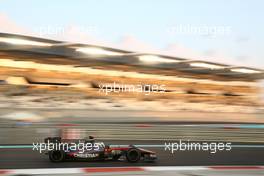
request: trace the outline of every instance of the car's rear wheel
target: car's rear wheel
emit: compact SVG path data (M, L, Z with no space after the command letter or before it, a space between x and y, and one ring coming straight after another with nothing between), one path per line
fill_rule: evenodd
M49 157L50 161L55 162L60 162L64 161L65 155L64 151L60 150L53 150L55 151L50 151L49 153Z
M138 149L134 148L132 148L128 150L126 154L127 161L132 162L138 162L139 161L141 157L141 153Z

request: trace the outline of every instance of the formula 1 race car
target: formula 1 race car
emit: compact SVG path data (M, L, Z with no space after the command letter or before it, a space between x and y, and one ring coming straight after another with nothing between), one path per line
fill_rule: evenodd
M51 162L62 162L68 160L74 160L97 161L105 161L110 160L114 161L119 160L120 157L125 158L129 162L135 163L141 160L151 162L156 161L157 157L155 152L140 148L136 147L132 145L124 147L119 146L115 147L105 145L101 142L96 142L91 135L88 140L84 139L72 140L64 140L59 137L53 137L45 138L45 144L54 145L59 145L63 146L59 149L54 149L50 150L46 151L47 156L48 155ZM81 144L82 144L81 146L86 146L85 148L75 147Z

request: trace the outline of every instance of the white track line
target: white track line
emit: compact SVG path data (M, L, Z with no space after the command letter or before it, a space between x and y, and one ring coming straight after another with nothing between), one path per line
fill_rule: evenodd
M27 175L38 175L57 174L78 174L93 173L98 172L102 173L117 172L117 173L122 172L132 172L159 171L189 171L210 170L226 170L224 171L231 170L264 170L264 166L155 166L151 167L101 167L79 168L59 168L49 169L51 168L45 169L18 169L4 170L0 170L0 173L4 173L6 175L17 175L22 174Z

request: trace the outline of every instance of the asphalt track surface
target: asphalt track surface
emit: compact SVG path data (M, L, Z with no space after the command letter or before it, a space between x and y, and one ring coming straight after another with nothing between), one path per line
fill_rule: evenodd
M250 144L232 144L238 147L232 147L232 151L218 151L217 153L213 154L207 151L178 151L172 154L168 151L164 151L164 148L160 147L153 147L153 145L163 145L165 143L162 141L107 141L107 143L118 144L129 144L133 143L136 144L152 145L152 147L146 148L157 152L158 160L153 163L142 162L136 163L129 163L125 161L99 161L95 162L79 161L68 161L60 163L51 163L48 159L47 155L41 154L37 151L33 151L29 148L22 148L10 149L4 148L0 149L0 169L14 169L37 168L47 168L90 167L111 167L134 166L201 166L224 165L264 165L264 149L263 145L257 144L256 145Z

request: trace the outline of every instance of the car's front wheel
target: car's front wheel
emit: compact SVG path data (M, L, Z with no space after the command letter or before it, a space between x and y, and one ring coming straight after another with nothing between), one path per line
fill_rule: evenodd
M141 157L141 153L138 149L134 148L132 148L128 150L126 154L127 161L132 162L138 162L139 161Z

